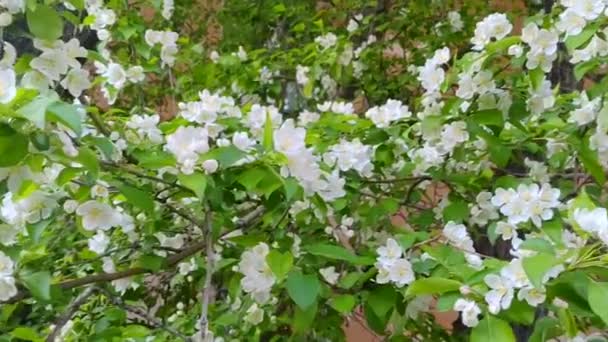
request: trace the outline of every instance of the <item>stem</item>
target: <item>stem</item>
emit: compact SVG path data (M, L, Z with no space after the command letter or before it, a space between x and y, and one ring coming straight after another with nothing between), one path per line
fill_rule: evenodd
M207 258L206 263L206 270L204 286L202 297L202 306L200 322L200 331L203 342L207 336L208 326L208 308L211 298L213 269L214 267L214 261L212 221L212 213L208 207L205 217L206 243L206 254Z

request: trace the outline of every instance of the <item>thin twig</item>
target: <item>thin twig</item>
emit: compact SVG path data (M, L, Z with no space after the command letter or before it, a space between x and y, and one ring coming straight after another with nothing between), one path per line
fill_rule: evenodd
M60 316L59 316L54 325L54 327L50 334L46 337L46 342L54 342L58 338L61 333L62 328L63 328L79 309L96 290L96 286L91 286L83 291L68 307L64 313Z
M124 303L122 299L114 295L106 289L100 288L100 291L115 305L143 319L150 324L155 328L162 329L179 338L184 341L191 341L190 337L183 334L171 327L165 324L157 318L151 315L141 308Z
M212 213L208 207L205 216L206 250L206 270L204 286L202 296L202 304L201 317L199 323L202 340L205 341L208 329L208 309L211 298L212 285L211 285L214 268L213 234L212 227Z

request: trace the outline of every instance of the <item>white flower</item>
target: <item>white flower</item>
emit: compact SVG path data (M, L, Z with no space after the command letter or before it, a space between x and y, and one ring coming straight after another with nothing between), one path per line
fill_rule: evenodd
M347 27L346 26L347 31L352 33L358 29L359 25L354 19L349 19L349 21Z
M445 79L445 72L442 68L432 64L428 64L418 69L418 79L425 90L430 93L438 91Z
M133 66L126 70L126 75L129 81L133 83L138 83L144 81L145 77L145 74L142 66Z
M514 294L512 283L509 278L505 278L494 274L485 275L484 282L492 289L485 294L485 299L488 304L489 311L494 314L497 314L501 309L505 310L510 307Z
M104 203L92 200L89 200L79 206L76 210L76 214L82 217L82 224L84 229L89 231L100 230L107 230L112 227L120 225L120 218L115 209Z
M25 11L26 1L22 0L0 0L0 7L6 8L7 9L9 13L14 14Z
M311 123L317 122L320 118L320 114L315 112L308 111L304 110L306 111L301 112L298 117L298 124L301 126L306 126Z
M213 159L208 159L203 162L202 165L203 168L207 174L211 174L217 171L219 164L217 160Z
M13 21L13 19L12 15L8 12L2 12L4 13L0 13L0 27L6 27L10 25Z
M389 99L384 105L370 108L366 113L365 116L371 120L377 127L382 128L388 128L391 122L410 117L412 114L409 110L408 105L403 105L401 101Z
M163 37L163 32L161 31L147 29L144 35L144 38L147 44L152 47L153 46L160 43L162 41Z
M322 36L315 38L315 42L319 44L323 49L327 49L337 44L337 36L334 34L330 32Z
M4 54L0 60L0 68L12 68L16 60L17 56L17 52L14 46L8 42L5 41L3 45L4 49Z
M5 301L11 298L17 294L17 288L15 284L15 280L14 277L10 276L2 276L4 277L0 277L0 301Z
M415 275L410 262L403 258L402 259L398 259L392 263L388 269L389 276L390 281L395 283L397 287L402 287L407 284L409 284L415 280Z
M598 18L602 13L604 11L605 5L604 1L596 0L576 0L574 1L563 1L566 6L575 13L580 16L587 20L594 20Z
M185 276L197 269L197 265L195 261L196 260L192 258L189 262L182 262L178 264L178 269L180 274Z
M248 309L244 318L245 321L254 325L256 325L262 322L264 318L264 311L258 307L257 303L253 303Z
M545 302L546 298L546 294L544 290L538 289L533 286L527 286L519 290L517 297L521 301L525 300L529 305L533 306L537 306Z
M32 68L40 72L44 75L51 81L58 81L62 75L66 73L68 69L67 58L65 53L55 50L50 50L45 52L31 60L30 65Z
M464 28L464 24L461 17L460 13L455 11L451 11L447 13L448 21L451 27L453 32L458 32L460 31Z
M592 122L596 119L601 105L600 98L595 99L591 101L588 98L587 94L583 92L580 98L576 99L574 103L578 105L578 108L571 112L568 121L575 123L579 126L583 126Z
M440 143L445 152L451 153L457 145L467 141L469 139L469 135L465 121L457 121L443 126L441 134L441 139Z
M335 285L339 279L340 273L336 272L334 265L329 267L320 269L319 268L319 272L322 276L324 280L328 283L332 285Z
M153 115L146 116L142 115L135 115L131 116L129 120L126 124L126 126L136 131L139 137L142 139L146 137L153 143L161 143L163 139L161 130L157 127L160 121L160 117L157 113Z
M275 281L275 277L266 262L266 257L269 252L268 244L260 243L252 248L242 253L238 268L239 272L245 276L240 281L244 292L251 294L254 299L259 303L265 303L270 297L270 292Z
M306 148L305 145L306 129L299 127L295 127L294 119L288 119L283 123L279 129L274 131L274 146L275 150L285 154L289 154L298 153L302 150Z
M522 259L514 259L506 266L502 268L500 273L501 277L508 279L514 288L521 288L530 285L530 282L523 268Z
M517 44L509 47L508 52L508 54L517 58L521 57L523 53L523 49L521 45Z
M203 128L197 127L181 126L171 135L167 136L166 141L165 149L172 153L180 164L182 164L182 172L185 168L192 173L192 168L198 159L199 154L205 153L209 150L208 139L208 132Z
M574 10L568 9L560 14L559 20L556 24L556 28L562 32L565 32L567 36L575 36L581 33L584 28L587 24L585 19L577 14Z
M170 20L172 16L174 9L174 1L172 0L163 0L162 12L161 13L162 17L167 20Z
M575 221L579 226L582 229L590 233L599 234L605 231L608 231L608 211L604 208L596 208L592 210L584 208L577 208L574 212L573 217Z
M107 79L107 82L117 89L121 88L126 84L127 80L127 75L124 69L120 64L114 63L109 63L105 71L105 72L101 75Z
M88 246L90 250L100 255L104 253L108 246L110 242L110 240L106 234L101 230L98 230L96 234L88 240Z
M167 237L164 233L160 232L154 234L154 235L159 241L161 246L166 247L168 247L174 249L179 249L183 247L184 245L184 236L181 234L176 234L175 236L171 237Z
M463 324L468 327L474 327L478 325L479 321L478 317L481 312L481 310L475 302L470 300L459 298L454 305L454 310L461 312Z
M498 222L495 230L496 234L501 236L503 240L509 240L517 237L517 228L516 226L509 223L503 222Z
M309 67L300 65L296 65L296 82L300 85L304 86L309 82L308 75L307 75L310 69Z
M232 144L239 149L246 152L250 150L255 144L256 143L254 139L250 139L247 133L245 132L237 132L233 135L232 140Z
M0 277L11 276L12 276L14 269L14 263L4 252L0 251Z
M0 103L8 103L13 100L16 95L16 81L15 72L11 69L0 69Z
M83 91L89 88L91 84L88 78L89 76L87 71L79 68L70 70L65 77L60 83L63 88L68 90L71 95L77 98L81 95Z
M475 32L475 36L470 40L474 45L473 50L482 50L492 39L499 40L507 36L511 31L513 27L504 14L495 13L488 16L476 25Z
M331 146L328 151L323 156L324 161L329 165L336 165L342 171L347 171L353 169L357 171L361 175L365 177L369 177L372 175L373 167L372 161L373 155L373 147L362 144L358 138L351 141L341 140L339 144Z
M376 251L379 256L378 260L383 263L391 263L395 260L401 258L402 254L403 254L403 250L399 243L395 240L391 238L386 240L386 245L379 247Z
M109 195L109 191L106 185L100 184L95 184L91 189L91 197L107 198Z

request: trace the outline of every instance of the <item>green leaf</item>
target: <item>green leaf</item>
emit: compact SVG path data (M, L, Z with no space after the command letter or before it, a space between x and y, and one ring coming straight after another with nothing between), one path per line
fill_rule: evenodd
M43 232L53 220L52 218L50 219L45 220L32 224L27 224L27 229L29 238L35 243L38 243Z
M59 122L72 130L77 136L81 136L82 132L82 126L81 117L77 110L77 108L73 105L62 102L57 102L50 104L47 108L46 118L50 121L55 121Z
M160 270L164 265L166 259L162 257L157 255L143 255L139 258L138 263L139 267L155 272Z
M489 315L482 319L479 323L471 332L470 338L470 342L516 342L515 336L509 324L502 320L490 315Z
M603 283L591 281L588 288L588 301L591 308L604 322L604 323L608 325L608 283L604 282Z
M9 126L5 124L0 124L0 167L6 167L16 165L24 159L28 153L29 140L26 136L19 133L14 130Z
M35 99L26 105L18 109L17 113L19 116L29 120L37 127L41 129L45 128L46 120L46 113L48 106L57 101L57 97L39 97Z
M124 184L120 184L119 187L120 192L126 197L128 202L141 209L149 213L154 213L154 202L153 198L151 194L132 186Z
M558 261L554 255L543 253L539 253L539 254L529 257L524 258L522 262L523 267L526 274L531 283L537 288L539 289L543 287L543 283L542 280L544 276L553 266L557 265Z
M460 298L462 297L461 293L459 292L451 292L440 296L437 301L436 308L439 312L441 312L452 311L454 307L455 302Z
M214 149L202 156L204 160L211 159L216 159L222 167L227 167L231 166L243 158L247 155L246 153L231 145L232 146L221 147Z
M381 318L386 316L389 311L396 305L397 299L397 294L393 286L386 285L375 288L368 297L366 302L371 308L374 312L376 316Z
M586 74L594 69L600 65L600 62L597 60L592 60L582 63L578 64L574 67L574 71L575 79L579 82L585 75Z
M585 168L594 178L599 184L604 184L606 181L606 177L603 168L600 163L598 157L597 152L590 149L588 144L583 143L577 145L578 151L578 155L579 159L582 163Z
M76 159L81 164L90 172L93 178L97 178L100 168L98 158L96 154L90 149L86 147L81 147L79 153Z
M193 174L187 175L180 173L178 177L179 182L185 187L191 190L196 194L199 199L203 199L205 195L205 191L207 186L207 177L203 174L199 172L194 172Z
M271 151L273 148L273 127L272 120L269 113L267 111L266 115L266 119L264 127L263 146L264 147L266 151Z
M261 167L254 167L246 170L238 176L237 181L245 187L247 191L251 192L251 191L255 190L257 186L262 180L270 171L268 169Z
M356 300L354 296L346 294L344 295L340 295L330 300L329 305L337 311L343 314L348 314L352 311L356 304Z
M9 334L13 337L21 340L30 341L43 341L43 340L34 329L27 327L17 327Z
M483 110L476 112L471 115L471 119L476 123L480 125L493 126L502 128L504 125L504 120L502 111L495 109L489 109L487 110Z
M46 271L40 271L40 272L24 274L20 277L24 284L30 291L35 298L45 301L51 300L50 292L51 280L51 276L50 272Z
M278 282L282 280L290 271L293 265L293 256L289 251L282 253L276 250L271 250L266 257L266 261L268 265L277 279Z
M541 228L546 235L555 243L559 246L563 243L562 239L562 235L563 223L560 218L555 218L552 220L543 222L543 224Z
M375 263L375 259L366 257L358 256L346 249L340 246L335 245L323 244L317 244L313 245L307 246L303 248L310 254L327 258L337 260L347 261L348 262L359 265L372 265Z
M518 36L510 36L512 37L507 37L498 41L494 42L491 43L486 46L486 51L490 54L497 52L499 52L505 50L511 46L517 44L521 42L521 38Z
M450 221L461 222L469 218L469 210L468 206L466 202L461 200L457 200L449 204L443 211L443 216L445 221L448 222Z
M545 77L545 73L542 69L538 67L538 68L529 71L529 75L531 83L533 89L538 89L542 83Z
M432 277L430 278L425 278L419 279L410 284L406 292L406 297L411 297L419 295L436 294L442 294L448 292L454 291L458 291L463 284L458 281L446 278Z
M562 331L559 326L559 323L557 319L550 317L543 317L538 320L535 325L533 332L528 341L529 342L544 342L561 335Z
M293 271L288 274L286 285L287 291L289 295L293 300L302 310L306 310L316 303L321 287L318 278L313 275L305 275L297 271Z
M579 34L575 36L571 36L566 39L565 44L568 50L571 52L584 44L591 39L598 29L599 25L590 25L584 30Z
M294 314L293 325L294 332L297 334L303 334L307 332L310 328L314 322L314 319L316 316L318 308L316 302L307 309L302 309L296 305Z
M519 249L539 252L554 255L555 251L553 245L548 241L544 239L538 238L529 238L524 241L519 247Z
M26 14L27 23L29 30L35 37L46 40L55 40L60 38L63 34L63 21L57 12L52 8L43 4L37 4L35 10L28 8Z

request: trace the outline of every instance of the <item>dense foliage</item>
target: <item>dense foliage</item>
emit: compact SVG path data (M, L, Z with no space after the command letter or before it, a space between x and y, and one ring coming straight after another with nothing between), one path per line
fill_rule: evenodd
M0 0L0 341L344 341L343 322L360 319L377 334L391 341L604 341L608 336L608 188L608 107L603 106L608 87L605 64L608 53L608 0L562 0L528 8L529 13L495 13L485 1L395 1L379 0L305 1L293 0L239 1ZM459 320L449 327L435 319L439 312L458 312Z

